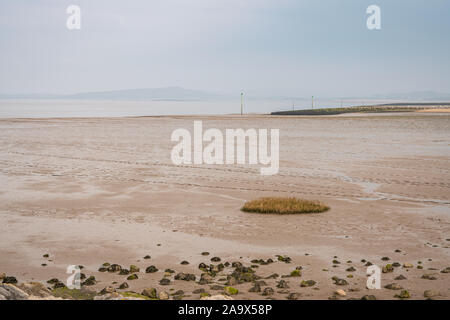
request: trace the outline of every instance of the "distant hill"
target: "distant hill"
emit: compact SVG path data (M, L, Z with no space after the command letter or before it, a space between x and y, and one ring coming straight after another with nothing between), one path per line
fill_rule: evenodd
M198 90L194 90L177 87L164 87L162 88L152 88L132 89L108 91L89 92L85 92L74 94L66 95L34 94L0 95L0 99L68 99L91 100L112 100L135 101L187 101L210 100L215 100L225 98L225 96Z

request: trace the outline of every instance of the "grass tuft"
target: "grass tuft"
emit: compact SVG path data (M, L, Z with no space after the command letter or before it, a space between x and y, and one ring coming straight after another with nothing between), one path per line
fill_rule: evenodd
M318 213L323 212L329 210L329 207L319 202L300 199L291 197L292 198L264 197L258 199L249 201L245 203L241 210L245 212L261 213L274 214L288 214L311 213Z

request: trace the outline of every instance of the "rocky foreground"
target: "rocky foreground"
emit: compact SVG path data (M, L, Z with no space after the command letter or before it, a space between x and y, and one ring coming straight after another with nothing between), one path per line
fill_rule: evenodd
M356 263L349 260L341 262L336 255L331 262L331 270L323 268L322 272L330 274L329 283L320 283L313 279L309 279L303 274L306 270L301 266L293 266L290 273L281 275L274 273L263 276L258 274L259 268L268 268L277 264L293 264L291 257L278 255L267 259L252 259L247 267L243 262L222 262L220 257L208 258L209 252L203 252L202 256L209 259L208 264L203 262L198 265L200 277L193 273L177 272L171 269L160 270L152 264L143 269L135 265L127 267L106 262L99 267L96 274L115 275L119 281L113 281L100 290L94 289L106 284L92 275L87 275L85 267L80 265L81 289L69 289L63 279L51 278L45 284L38 282L28 282L20 283L16 277L0 273L0 300L60 300L64 299L87 300L160 300L201 299L207 300L250 299L282 299L296 300L313 296L306 290L330 290L329 299L351 299L376 300L379 292L385 293L381 298L386 298L386 291L391 292L388 299L411 299L414 294L407 287L411 282L426 281L428 289L420 293L415 292L413 298L434 299L447 299L447 293L450 288L450 266L439 269L431 267L424 268L425 262L419 261L415 264L408 262L391 262L389 257L380 257L384 282L382 290L370 290L368 295L365 278L355 279L357 268L361 271L372 265L372 262L362 259ZM163 273L157 285L146 287L138 292L129 289L131 284L139 281L143 273L150 274ZM433 289L436 280L447 285L446 292ZM180 265L189 265L189 261L183 260ZM148 255L142 258L147 261L152 258ZM354 296L359 292L363 292L358 297ZM332 275L345 273L345 276ZM47 253L43 257L50 259ZM428 264L433 259L428 259Z

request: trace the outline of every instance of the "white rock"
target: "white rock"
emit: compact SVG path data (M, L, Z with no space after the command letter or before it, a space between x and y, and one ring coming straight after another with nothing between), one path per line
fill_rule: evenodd
M222 295L218 294L220 295L208 296L202 297L201 300L234 300L234 299L228 296Z

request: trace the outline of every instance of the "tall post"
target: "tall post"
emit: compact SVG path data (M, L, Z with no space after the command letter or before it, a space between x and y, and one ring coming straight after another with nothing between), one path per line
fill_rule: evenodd
M243 92L241 92L241 115L243 115Z

